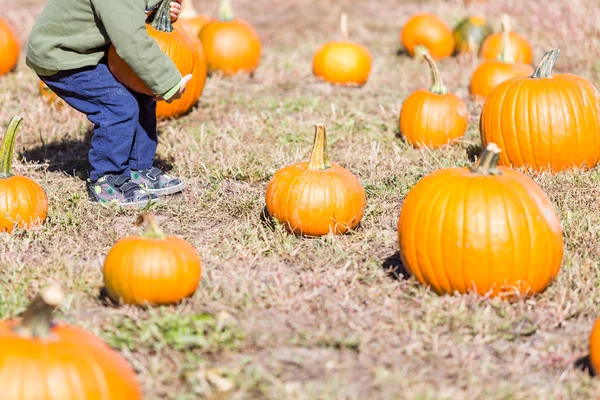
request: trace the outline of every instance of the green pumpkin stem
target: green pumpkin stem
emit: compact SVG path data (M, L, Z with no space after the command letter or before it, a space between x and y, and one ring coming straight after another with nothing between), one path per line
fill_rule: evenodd
M348 25L348 17L346 13L342 13L340 19L340 29L344 40L347 41L349 40Z
M489 143L486 148L486 149L482 151L475 164L471 167L471 172L482 175L500 175L501 171L497 168L499 159L499 156L501 152L500 148L494 143Z
M135 224L138 228L139 227L145 224L148 226L142 236L146 238L155 239L164 239L166 236L155 221L153 217L149 214L145 213L141 213L136 219Z
M174 29L171 21L170 10L170 0L164 0L156 11L151 17L150 25L159 31L166 32L172 32Z
M14 147L15 140L18 130L23 118L19 116L12 117L12 119L7 130L2 143L2 147L0 149L0 163L1 167L0 172L0 178L7 178L12 176L11 170L12 166Z
M498 56L498 60L507 63L511 64L515 62L510 41L510 29L511 31L510 23L510 19L508 15L504 14L501 16L502 22L502 33L501 50Z
M13 330L17 335L27 338L47 338L51 336L51 329L53 325L52 320L53 311L64 302L64 293L58 286L53 284L43 289L32 301L24 313L21 321Z
M444 84L439 70L436 64L433 59L428 52L424 52L423 56L429 65L431 72L432 86L428 89L433 93L441 95L447 94L447 89Z
M314 170L326 170L332 166L329 160L328 154L326 134L325 124L315 124L315 132L314 143L311 156L310 162L308 168Z
M219 20L222 22L228 22L233 20L234 18L232 3L232 0L220 0L219 7Z
M545 53L536 68L531 78L551 78L553 69L558 57L560 51L559 49L555 49Z

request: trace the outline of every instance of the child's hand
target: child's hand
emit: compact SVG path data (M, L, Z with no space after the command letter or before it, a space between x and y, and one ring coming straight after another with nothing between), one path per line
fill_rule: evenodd
M170 3L170 11L171 21L174 22L178 19L179 14L181 13L182 7L181 2L184 0L172 0ZM188 1L193 1L191 0L185 0Z
M188 74L182 78L178 92L172 97L168 100L165 101L169 104L175 100L180 99L185 92L187 83L193 78L192 74ZM156 96L154 99L156 101L161 101L166 100L160 96Z

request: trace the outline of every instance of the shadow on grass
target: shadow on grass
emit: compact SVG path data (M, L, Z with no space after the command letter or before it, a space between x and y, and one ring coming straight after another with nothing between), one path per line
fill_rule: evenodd
M483 149L481 145L477 144L478 145L470 145L466 150L468 158L471 162L475 162L477 158L481 153Z
M405 280L409 279L411 275L406 269L402 262L399 252L395 252L395 253L384 260L382 267L387 275L396 280Z
M593 377L596 375L591 365L590 357L591 356L587 355L581 357L576 360L574 364L574 368L581 371L586 372L591 376Z
M93 132L92 130L88 130L83 140L77 140L69 139L52 142L47 144L42 142L42 145L34 148L28 149L20 153L20 157L22 157L29 161L36 163L49 164L48 171L53 172L61 172L84 181L89 177L90 167L88 159L88 155L90 148L90 143ZM165 159L158 157L155 160L155 166L167 172L173 169L173 158Z
M103 286L100 290L99 294L98 299L101 303L103 306L111 308L118 308L119 305L113 302L110 298L108 294L107 288Z

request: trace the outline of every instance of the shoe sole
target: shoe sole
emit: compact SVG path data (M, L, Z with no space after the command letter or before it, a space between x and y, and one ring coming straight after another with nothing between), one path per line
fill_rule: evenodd
M187 186L185 182L182 182L178 185L169 187L161 189L149 189L145 188L145 189L148 193L153 194L159 197L176 194L182 192Z
M163 202L159 199L152 199L150 200L139 201L134 203L121 203L114 201L104 203L98 201L88 200L88 203L93 204L99 204L105 206L117 205L119 208L134 209L142 209L147 207L150 202L153 204L157 204Z

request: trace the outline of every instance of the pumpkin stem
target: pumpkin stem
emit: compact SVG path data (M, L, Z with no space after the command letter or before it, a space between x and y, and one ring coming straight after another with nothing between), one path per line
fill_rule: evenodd
M0 149L0 178L7 178L12 176L11 170L12 166L13 155L15 138L17 134L18 130L23 118L19 116L14 116L9 125L3 140L2 146Z
M424 54L429 52L428 48L426 46L422 45L417 45L416 47L415 45L414 51L413 58L418 58L423 56Z
M142 213L136 218L135 225L139 227L145 224L147 225L146 231L144 232L143 237L147 238L156 239L164 239L165 235L156 222L152 216L146 213Z
M27 338L47 338L51 336L52 318L53 311L64 302L64 293L57 285L52 284L41 291L32 301L24 313L21 321L13 330L17 335Z
M511 64L515 62L510 41L510 29L511 31L510 23L510 19L507 14L503 14L501 18L502 20L502 33L501 50L498 56L498 60L507 63Z
M221 22L225 22L232 21L234 18L232 5L232 1L230 0L220 0L219 7L219 19Z
M183 0L181 4L182 5L182 9L180 14L180 18L187 19L193 18L199 15L194 5L192 0Z
M343 39L347 42L349 37L348 30L348 17L346 13L342 13L340 19L340 27Z
M424 52L423 56L429 65L431 71L432 83L431 88L430 86L430 91L435 94L443 95L447 93L447 89L444 84L439 70L436 64L433 59L428 52Z
M314 143L311 157L308 169L317 170L326 170L332 166L329 160L328 154L326 134L325 124L318 123L320 124L315 124L315 132Z
M499 157L501 151L499 147L494 143L489 143L486 148L486 149L482 151L475 164L471 169L471 172L476 173L482 175L500 175L501 171L497 168Z
M559 49L555 49L545 53L536 68L531 78L552 78L552 71L557 60L560 51Z
M151 26L159 31L164 32L172 32L174 29L171 21L170 10L170 0L164 0L154 14L152 14L151 19Z

